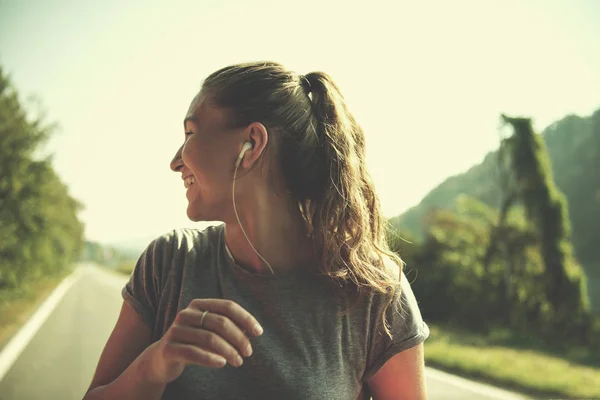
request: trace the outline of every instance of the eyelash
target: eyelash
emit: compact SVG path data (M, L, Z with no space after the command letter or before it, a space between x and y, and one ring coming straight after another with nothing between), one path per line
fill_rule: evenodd
M185 133L186 138L187 136L192 134L194 132L188 131L186 132Z

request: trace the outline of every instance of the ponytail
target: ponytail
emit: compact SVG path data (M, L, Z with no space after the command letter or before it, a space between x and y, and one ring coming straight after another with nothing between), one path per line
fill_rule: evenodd
M384 293L397 291L399 276L392 276L384 262L384 256L390 257L402 271L403 261L389 249L385 234L385 220L381 213L380 204L365 163L366 153L364 132L349 111L338 88L327 74L320 72L308 73L304 78L308 84L304 88L309 91L313 113L317 122L316 132L323 144L322 153L324 169L330 175L321 197L314 206L315 214L312 223L318 227L317 231L322 247L322 257L324 272L334 278L351 281L360 290L373 290ZM390 334L384 312L384 326L388 335ZM386 310L394 299L391 295Z

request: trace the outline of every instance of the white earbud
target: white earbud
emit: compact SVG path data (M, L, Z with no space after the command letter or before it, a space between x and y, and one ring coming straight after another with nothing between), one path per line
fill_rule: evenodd
M254 251L265 263L268 267L272 274L275 275L273 270L271 266L256 249L253 245L246 233L242 225L237 209L235 199L235 190L237 175L238 168L241 162L246 151L253 147L250 142L244 142L242 149L235 164L235 168L233 181L232 188L232 199L234 212L237 220L242 232L247 240L250 246Z
M236 167L239 167L240 164L246 151L252 148L253 147L251 143L247 141L244 143L241 151L236 162Z

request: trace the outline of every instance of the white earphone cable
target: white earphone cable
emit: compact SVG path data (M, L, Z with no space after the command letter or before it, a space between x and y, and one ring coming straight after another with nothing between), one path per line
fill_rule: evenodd
M273 275L275 275L273 270L269 263L265 260L262 256L255 248L252 244L245 231L241 223L237 210L235 200L235 187L237 175L238 168L240 163L240 159L236 163L233 182L232 192L232 196L234 212L236 216L238 223L241 229L249 244L254 251L266 264L270 270Z

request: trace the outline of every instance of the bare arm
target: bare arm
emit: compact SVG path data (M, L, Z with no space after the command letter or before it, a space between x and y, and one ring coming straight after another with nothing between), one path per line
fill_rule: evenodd
M194 299L187 308L178 313L172 325L160 340L151 344L152 333L139 316L128 304L124 303L120 316L100 359L98 367L84 400L117 399L133 399L156 400L160 399L168 383L180 376L186 365L193 364L222 369L226 362L235 367L241 366L243 362L242 357L248 357L253 353L248 335L254 337L262 334L262 328L254 317L236 303L221 299Z
M149 358L152 347L151 343L152 333L149 327L144 324L137 312L126 303L124 301L120 315L103 351L90 387L83 400L108 399L135 399L160 400L166 386L164 383L153 383L148 378L148 372L143 368L149 365Z
M427 398L424 374L424 345L422 343L412 348L404 351L391 358L369 381L369 386L373 400L395 400L399 399L406 400L424 400Z

